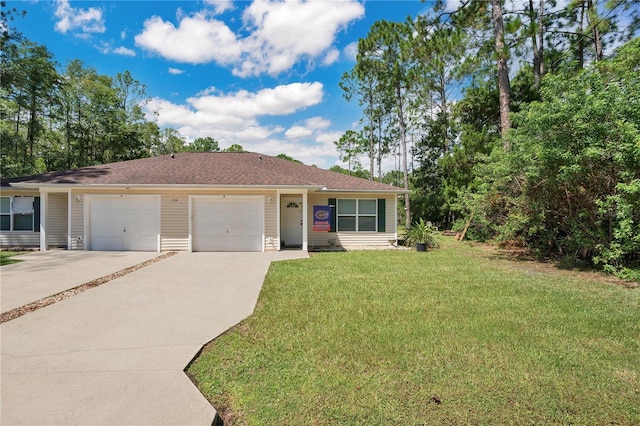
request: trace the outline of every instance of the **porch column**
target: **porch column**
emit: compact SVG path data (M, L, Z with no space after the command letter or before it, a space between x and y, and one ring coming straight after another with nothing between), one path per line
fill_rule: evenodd
M281 240L282 242L281 229L281 192L279 188L276 193L276 226L277 246L277 250L280 251L282 250Z
M308 226L307 222L308 210L308 195L306 191L302 195L303 200L302 225L303 230L302 235L303 238L302 243L302 250L307 252L308 248Z
M72 217L71 213L72 209L72 198L71 189L68 189L67 194L67 250L72 250L71 217Z
M40 222L39 226L40 232L40 251L47 251L48 247L47 240L47 221L48 199L48 192L40 192Z

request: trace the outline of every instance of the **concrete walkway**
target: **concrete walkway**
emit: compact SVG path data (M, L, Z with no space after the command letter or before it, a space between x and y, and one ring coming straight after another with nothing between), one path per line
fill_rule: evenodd
M203 345L250 315L253 311L269 264L275 260L308 257L306 252L286 251L274 253L180 253L95 288L1 325L1 424L12 424L148 424L211 425L216 412L182 371Z

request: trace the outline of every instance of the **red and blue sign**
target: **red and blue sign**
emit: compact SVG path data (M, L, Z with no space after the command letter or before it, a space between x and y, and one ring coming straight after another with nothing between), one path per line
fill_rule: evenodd
M313 206L313 232L329 232L331 229L331 206Z

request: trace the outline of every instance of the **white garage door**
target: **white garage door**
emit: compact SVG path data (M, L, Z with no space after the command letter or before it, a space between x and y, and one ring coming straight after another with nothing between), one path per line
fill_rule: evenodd
M121 196L95 196L90 199L90 250L150 251L158 251L159 214L158 209L158 198L154 196Z
M192 251L262 251L263 247L262 236L262 197L241 197L211 198L193 198L192 235Z

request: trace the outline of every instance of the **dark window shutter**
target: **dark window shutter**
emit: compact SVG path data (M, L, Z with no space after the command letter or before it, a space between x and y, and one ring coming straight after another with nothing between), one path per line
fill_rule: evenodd
M378 232L386 232L386 200L384 199L378 199Z
M40 197L35 197L34 200L33 204L34 210L34 232L40 232Z
M331 198L327 201L330 207L330 232L336 232L336 207L337 203L335 198Z

